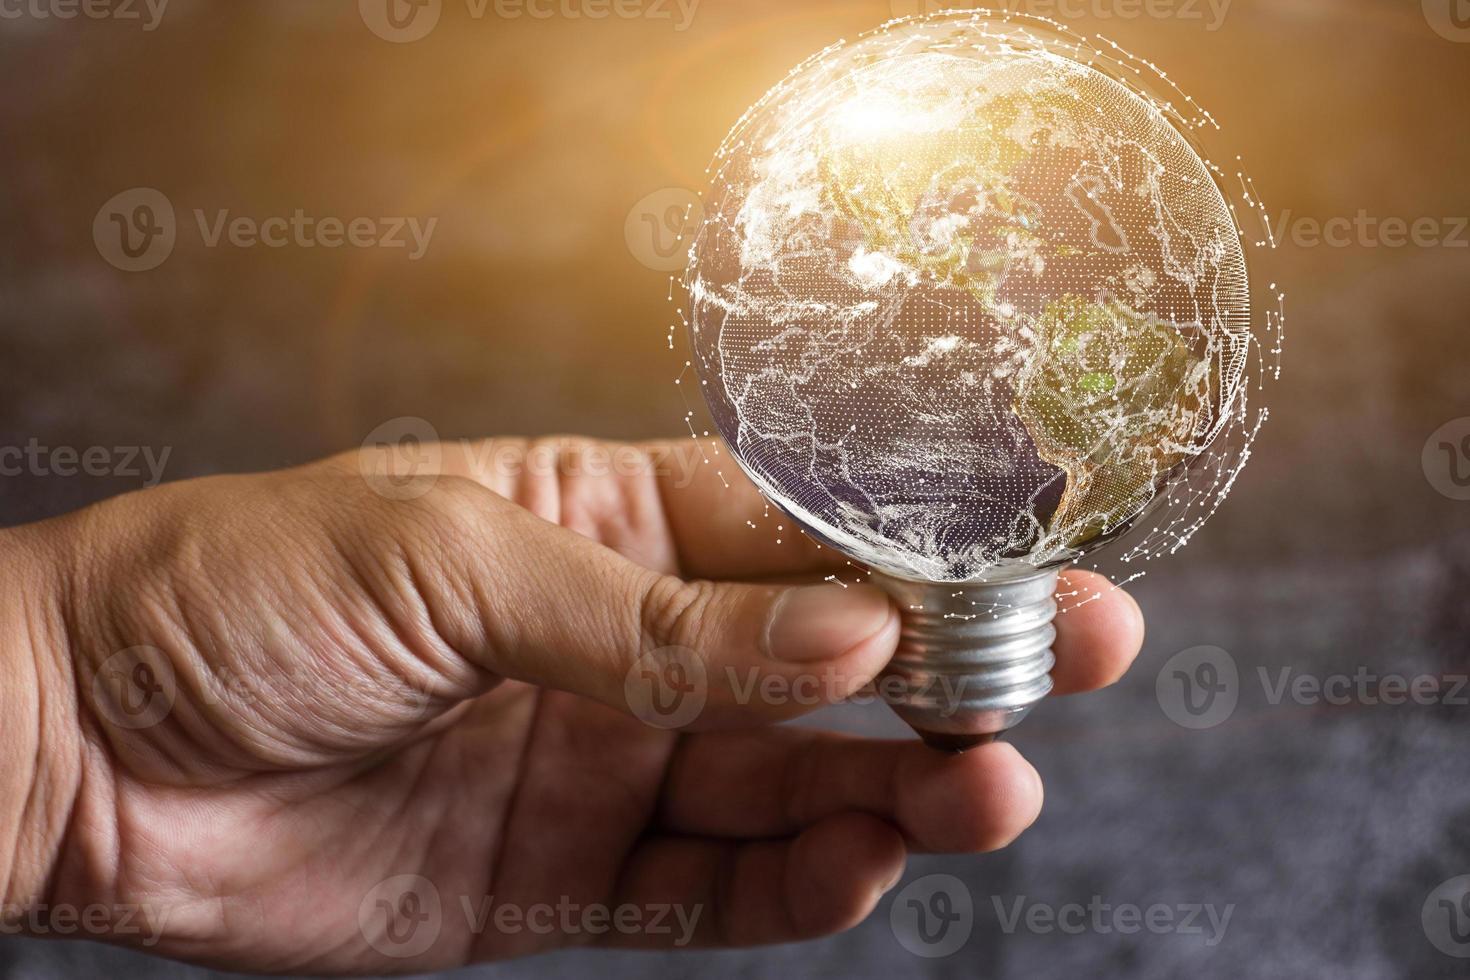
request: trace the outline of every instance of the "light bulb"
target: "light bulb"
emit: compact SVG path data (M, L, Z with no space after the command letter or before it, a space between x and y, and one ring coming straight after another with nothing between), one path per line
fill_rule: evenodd
M1211 169L1181 131L1185 117L1116 78L1118 60L1034 18L966 11L901 21L810 58L741 119L720 149L685 279L693 359L715 424L734 457L765 495L816 538L867 567L904 612L903 640L881 688L899 714L933 746L960 750L1008 730L1050 691L1057 569L1147 523L1126 558L1143 559L1178 546L1215 507L1247 454L1221 434L1247 427L1246 380L1255 344L1241 231Z

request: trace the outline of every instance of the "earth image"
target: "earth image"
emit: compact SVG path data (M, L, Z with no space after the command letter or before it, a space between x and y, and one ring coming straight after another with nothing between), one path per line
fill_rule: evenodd
M966 581L1005 565L1046 566L1070 561L1123 533L1175 487L1218 434L1238 395L1250 340L1248 284L1240 234L1225 199L1198 154L1154 104L1100 71L1025 38L940 19L898 25L811 59L746 115L721 148L687 277L694 359L715 423L741 465L773 500L819 539L888 574L932 581Z

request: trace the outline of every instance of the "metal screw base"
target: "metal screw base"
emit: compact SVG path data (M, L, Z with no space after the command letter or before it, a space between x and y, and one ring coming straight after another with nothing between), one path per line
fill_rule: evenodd
M1058 575L1055 571L1027 570L972 583L931 583L908 581L873 572L872 581L894 597L902 613L902 634L898 652L884 672L880 688L889 706L933 748L957 753L991 741L1020 722L1052 688L1055 597Z

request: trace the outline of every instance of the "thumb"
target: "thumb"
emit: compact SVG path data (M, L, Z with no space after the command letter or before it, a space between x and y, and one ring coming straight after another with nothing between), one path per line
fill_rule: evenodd
M409 545L433 560L434 573L419 582L432 621L447 644L495 675L592 697L662 727L721 727L789 718L853 695L878 674L894 653L899 635L899 615L885 594L872 586L783 586L690 582L644 569L602 545L539 518L470 480L447 479L425 500L435 519L412 524L431 538Z

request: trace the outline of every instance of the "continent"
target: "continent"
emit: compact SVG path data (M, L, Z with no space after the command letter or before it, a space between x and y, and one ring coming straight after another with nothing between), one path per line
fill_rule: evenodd
M1131 527L1151 507L1170 501L1209 441L1236 376L1226 373L1248 302L1240 244L1227 208L1199 158L1158 113L1114 81L1066 59L1006 47L972 57L933 50L916 41L913 49L890 57L836 56L765 100L728 138L692 254L689 329L714 423L755 483L812 534L874 568L931 581L967 581L1001 564L1047 566L1072 561Z
M1110 531L1132 518L1155 496L1165 475L1196 452L1196 436L1210 405L1210 376L1207 363L1193 354L1175 325L1132 311L1113 298L1096 304L1076 295L1066 295L1048 303L1038 322L1038 347L1019 385L1015 410L1030 433L1042 458L1062 469L1069 477L1060 504L1050 522L1049 533L1074 548Z

